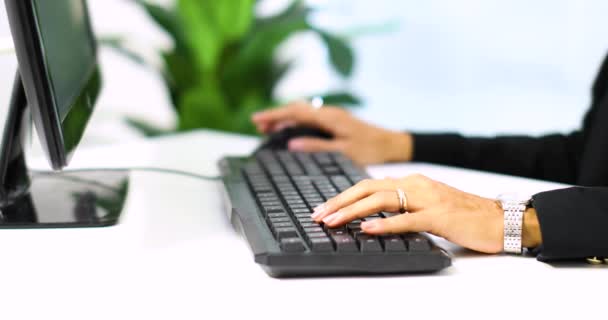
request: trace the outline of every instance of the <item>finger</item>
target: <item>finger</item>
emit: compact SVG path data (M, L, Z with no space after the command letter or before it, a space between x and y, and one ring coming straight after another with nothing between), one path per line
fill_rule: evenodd
M303 152L322 152L337 151L341 151L341 143L335 140L320 139L314 138L299 138L290 140L288 144L288 148L290 151Z
M419 213L407 214L403 214L392 217L391 218L377 219L370 221L364 221L361 225L362 230L366 233L375 235L386 234L396 234L410 232L428 232L432 230L432 216L423 212L417 212Z
M396 189L396 181L392 179L375 180L365 179L347 190L318 207L314 209L312 217L315 221L319 222L327 216L334 213L343 208L356 202L377 192L384 191L391 191Z
M252 121L257 124L266 124L271 127L274 127L277 123L284 122L291 122L297 125L302 125L314 127L329 132L333 132L332 126L329 120L324 118L323 114L327 113L327 109L316 109L305 103L297 102L298 103L293 103L285 107L257 113L252 117Z
M256 129L258 132L263 133L268 133L270 128L268 124L264 123L260 123L260 124L255 123Z
M339 226L356 219L363 218L376 213L383 211L397 212L399 209L399 201L394 192L388 191L376 192L370 196L341 209L335 213L324 218L323 222L330 227L334 227Z
M291 121L295 121L299 123L303 122L309 124L314 122L315 118L314 114L315 109L308 105L303 103L293 103L286 106L256 113L252 117L252 121L257 124L262 123L273 124L278 122Z
M275 132L283 130L287 128L296 126L296 123L292 121L285 121L283 122L278 122L270 126L269 129L270 132Z

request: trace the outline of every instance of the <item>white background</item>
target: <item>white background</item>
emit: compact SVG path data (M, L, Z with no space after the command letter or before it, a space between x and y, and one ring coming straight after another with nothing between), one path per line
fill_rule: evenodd
M539 1L453 0L406 1L398 0L316 0L311 2L320 9L312 21L337 31L348 32L363 26L386 25L385 31L362 35L354 40L358 61L353 81L344 83L330 71L326 63L326 53L315 38L309 35L301 35L285 46L284 55L298 58L297 67L278 88L278 94L286 99L336 88L348 88L365 98L365 107L356 111L361 117L391 128L437 131L459 131L470 134L524 133L537 134L556 131L565 132L576 128L589 104L589 89L597 69L608 48L608 23L603 13L608 12L608 2L599 0L543 0ZM139 116L169 127L173 120L166 94L158 76L150 70L136 66L115 53L102 50L103 73L109 78L85 143L104 143L137 137L119 121L127 114ZM152 53L154 48L170 46L170 42L130 0L89 0L97 35L119 34L127 36L139 47ZM6 107L16 64L14 56L0 56L0 108ZM283 0L266 0L259 11L266 13L285 5ZM0 38L9 35L5 12L0 9Z

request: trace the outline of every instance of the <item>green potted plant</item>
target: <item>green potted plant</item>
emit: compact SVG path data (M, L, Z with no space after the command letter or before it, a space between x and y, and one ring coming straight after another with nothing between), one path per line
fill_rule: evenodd
M256 0L177 0L172 7L165 7L143 0L135 0L148 14L173 39L174 47L160 53L164 66L160 71L169 91L178 121L175 131L185 131L200 128L207 128L254 135L255 131L249 120L251 113L280 103L273 97L274 88L290 68L291 63L280 63L276 58L277 48L295 33L308 31L316 33L327 47L331 64L340 76L347 78L352 74L354 59L353 52L346 39L311 25L307 20L312 10L300 0L295 0L281 13L268 17L255 17ZM355 105L359 102L350 93L320 94L328 104ZM104 39L105 45L110 45L137 61L145 63L138 54L127 49L120 38ZM148 135L157 135L167 133L139 120L129 119L129 123Z

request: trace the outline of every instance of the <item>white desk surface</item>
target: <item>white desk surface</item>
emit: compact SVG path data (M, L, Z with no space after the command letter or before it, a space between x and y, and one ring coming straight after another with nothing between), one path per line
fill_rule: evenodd
M5 319L355 319L391 318L508 319L582 318L587 315L606 319L601 303L608 280L607 268L582 265L556 267L525 257L479 255L440 241L454 255L453 266L436 275L299 279L281 280L268 277L255 262L246 242L233 231L222 208L217 183L159 174L133 173L130 194L122 221L117 227L95 229L29 230L0 230L0 318ZM203 131L195 133L127 144L79 150L71 167L122 166L152 166L188 170L203 174L217 174L216 161L224 154L247 154L256 146L256 139ZM469 191L488 196L515 189L533 192L560 187L556 184L424 164L403 164L372 167L370 171L375 177L398 176L419 172ZM42 164L35 160L30 162L35 166Z

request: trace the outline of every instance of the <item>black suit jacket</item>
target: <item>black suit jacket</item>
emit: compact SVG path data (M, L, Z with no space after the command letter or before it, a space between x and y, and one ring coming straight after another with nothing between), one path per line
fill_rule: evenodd
M568 135L553 134L537 138L521 136L513 136L490 138L469 138L454 134L414 134L414 160L450 165L578 185L578 187L541 193L533 196L533 205L537 212L542 232L543 244L539 251L538 259L542 261L580 258L592 256L608 257L608 55L603 63L592 90L592 107L585 117L582 128Z

